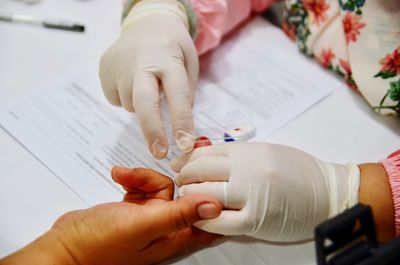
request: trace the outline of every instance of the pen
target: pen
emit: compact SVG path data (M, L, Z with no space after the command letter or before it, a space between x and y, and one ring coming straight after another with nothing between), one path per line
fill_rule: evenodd
M18 14L12 14L8 13L0 12L0 21L3 21L15 23L20 23L39 26L43 26L43 27L56 29L73 31L78 32L84 32L85 28L84 25L83 25L73 22L63 20L53 19L45 19L37 18L30 16Z

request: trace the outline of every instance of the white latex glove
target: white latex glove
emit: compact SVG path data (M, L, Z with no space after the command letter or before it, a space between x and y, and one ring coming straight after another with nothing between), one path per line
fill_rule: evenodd
M314 226L356 204L358 200L359 176L359 170L357 166L352 164L346 165L327 163L299 150L287 146L261 143L229 143L204 147L196 149L190 154L179 157L171 162L172 169L179 173L176 178L176 183L180 188L180 195L199 194L206 194L219 199L225 208L218 218L198 223L198 227L209 232L227 235L247 235L257 238L270 241L291 242L309 239L313 237Z
M124 21L122 35L102 56L100 64L100 78L104 93L111 104L124 107L128 111L137 113L140 125L150 150L154 157L159 159L164 157L168 151L168 143L161 116L160 102L163 91L168 104L169 116L174 136L180 149L186 153L191 151L195 142L194 125L192 114L195 86L197 82L199 69L197 53L192 39L188 31L188 20L184 8L178 1L172 0L168 1L144 0L135 5Z

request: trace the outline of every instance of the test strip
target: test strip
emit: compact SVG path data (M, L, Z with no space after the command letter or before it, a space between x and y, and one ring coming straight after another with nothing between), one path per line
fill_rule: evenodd
M199 135L196 140L196 143L202 143L202 142L206 143L210 142L214 144L226 142L241 141L246 141L252 138L255 134L255 128L252 124L248 123L242 123L242 124L223 126L224 127L203 128L197 130L197 135ZM175 140L172 136L172 133L168 133L168 140L171 146L176 145Z

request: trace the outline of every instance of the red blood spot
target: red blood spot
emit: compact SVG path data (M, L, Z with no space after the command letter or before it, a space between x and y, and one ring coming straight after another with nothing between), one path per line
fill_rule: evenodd
M212 145L212 143L209 139L209 138L205 136L201 136L197 138L195 143L194 148L198 148L200 147Z
M236 131L240 131L242 129L238 128L233 129Z

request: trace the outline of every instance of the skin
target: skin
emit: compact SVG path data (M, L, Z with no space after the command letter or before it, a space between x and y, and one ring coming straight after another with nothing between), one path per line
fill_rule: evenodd
M122 202L102 204L88 209L70 212L60 217L49 231L24 248L0 261L1 265L16 264L43 264L85 265L94 264L149 264L157 262L207 246L220 237L197 229L191 225L199 220L217 217L221 211L221 204L214 199L206 196L193 196L173 201L174 185L171 179L155 171L147 169L130 169L115 167L112 172L113 180L122 185L127 192Z
M394 238L395 236L394 213L393 199L389 182L386 172L382 165L378 163L368 163L359 165L361 175L359 193L359 202L363 204L368 205L371 207L375 222L378 239L380 242L384 242Z

